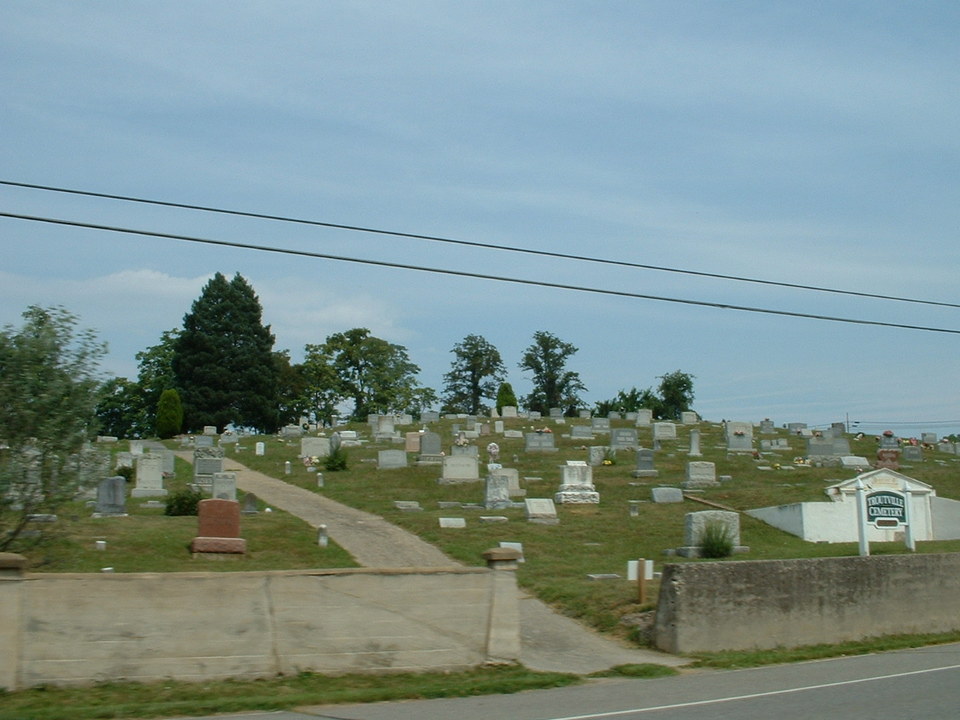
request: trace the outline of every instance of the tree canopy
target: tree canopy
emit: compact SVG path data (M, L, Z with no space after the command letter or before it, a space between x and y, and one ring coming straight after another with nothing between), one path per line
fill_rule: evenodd
M420 385L416 378L420 368L409 360L406 348L374 336L365 328L356 328L331 335L320 348L320 355L326 357L337 378L337 388L342 397L353 401L352 418L363 421L371 414L407 411L417 412L430 406L436 399L433 391Z
M444 392L442 408L444 412L464 413L478 415L489 410L488 406L484 405L483 398L495 400L499 384L506 378L506 370L497 348L480 335L469 334L451 350L454 355L450 371L444 375Z
M538 411L545 415L554 407L561 408L564 414L571 414L583 405L579 394L586 391L578 373L566 369L567 360L579 350L574 345L563 341L551 333L544 331L537 331L533 337L533 343L525 350L519 367L532 373L533 389L523 400L525 408L529 411Z
M44 308L32 305L23 314L24 324L18 329L6 325L0 332L0 437L3 441L0 451L0 550L5 550L20 542L29 515L54 512L62 504L75 498L79 490L97 478L88 468L89 453L84 453L84 445L95 437L97 430L95 411L102 381L97 367L107 349L90 330L76 330L77 318L63 308Z
M229 282L219 271L207 284L184 318L183 327L173 345L172 369L184 409L184 429L195 432L207 425L215 425L221 433L227 425L251 428L269 433L278 427L277 406L277 368L272 352L274 338L269 328L262 324L262 308L254 290L238 272Z

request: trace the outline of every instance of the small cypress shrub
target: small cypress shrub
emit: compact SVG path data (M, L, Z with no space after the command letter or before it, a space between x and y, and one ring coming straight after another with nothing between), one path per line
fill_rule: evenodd
M517 399L511 384L508 382L503 382L499 387L496 399L496 406L498 414L502 412L502 407L507 406L516 407L518 403Z
M174 389L167 389L162 392L157 405L155 424L155 428L158 438L165 439L173 437L179 433L183 422L183 408L178 392Z
M198 515L198 504L203 498L203 494L198 490L191 490L190 488L170 493L166 498L164 514L168 516L194 516Z
M324 466L327 471L333 472L346 470L348 465L347 461L348 459L346 450L341 445L331 449L331 450L324 460Z
M125 466L123 467L118 467L115 472L116 475L121 476L125 478L126 482L132 482L135 478L135 470L133 467Z
M721 522L714 521L705 524L700 540L700 556L706 558L724 558L733 555L733 539L729 527Z

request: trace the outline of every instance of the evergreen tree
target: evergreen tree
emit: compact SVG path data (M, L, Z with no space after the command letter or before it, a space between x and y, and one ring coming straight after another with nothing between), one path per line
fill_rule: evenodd
M183 422L183 410L179 394L176 390L171 388L163 391L158 402L156 413L156 433L159 438L164 439L171 438L179 433Z
M496 409L498 414L502 414L502 410L504 406L516 407L518 403L517 398L510 382L502 382L498 389L496 400Z
M254 290L238 272L229 283L219 271L208 283L184 319L183 328L173 344L172 368L184 408L184 430L197 431L206 425L215 425L221 433L227 425L252 428L262 432L271 432L278 426L277 407L277 369L272 352L274 338L269 328L262 325L262 308Z
M444 412L478 415L489 410L481 401L485 398L494 399L498 384L504 380L506 373L499 351L482 336L472 334L467 336L451 350L455 357L450 371L444 375L445 391L442 408Z
M530 394L524 398L524 406L529 411L538 411L545 415L554 407L561 408L565 414L572 414L583 404L578 393L587 391L577 372L565 370L567 359L579 350L574 345L562 341L550 332L539 331L534 334L534 342L526 349L520 364L521 369L529 371L533 374L533 388Z

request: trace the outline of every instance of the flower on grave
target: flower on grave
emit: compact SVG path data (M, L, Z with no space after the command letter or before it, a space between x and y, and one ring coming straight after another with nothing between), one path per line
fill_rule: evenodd
M740 430L738 430L734 432L734 434L735 436L740 437L744 436L744 431Z
M602 461L602 465L607 466L613 465L613 461L609 459L605 459Z
M776 470L780 470L781 468L781 464L779 463L775 463L774 462L773 467Z
M886 430L882 433L884 437L893 437L895 433L891 430Z

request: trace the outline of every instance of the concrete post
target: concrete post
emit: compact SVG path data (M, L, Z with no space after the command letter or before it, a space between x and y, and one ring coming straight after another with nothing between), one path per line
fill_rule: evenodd
M519 662L521 653L519 603L515 572L521 554L515 548L497 548L487 550L482 554L491 570L491 598L487 637L486 664L511 664Z
M24 556L13 553L0 553L0 646L3 650L0 654L0 688L12 691L18 689L17 681L21 652L21 595L23 591L23 574L28 562Z

